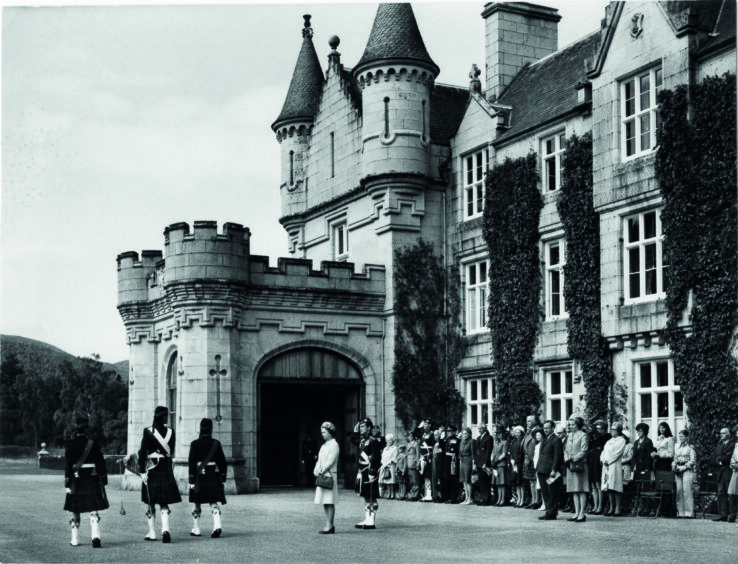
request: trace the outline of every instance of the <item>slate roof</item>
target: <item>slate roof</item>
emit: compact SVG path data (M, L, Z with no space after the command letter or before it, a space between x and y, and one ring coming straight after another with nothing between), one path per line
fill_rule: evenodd
M495 144L562 116L571 111L578 105L577 83L587 79L587 68L597 56L600 44L600 32L597 31L562 49L534 63L525 66L502 92L495 104L512 106L509 128L500 133L496 139Z
M464 88L447 85L436 84L431 96L430 135L432 142L436 144L448 145L455 134L464 115L470 96L468 88Z
M736 37L736 0L723 0L719 2L714 1L708 2L696 2L696 4L721 4L721 9L714 14L715 19L710 21L711 27L710 31L714 33L701 43L698 50L698 54L703 54L726 43L735 43Z
M368 65L390 61L404 62L417 64L434 72L435 77L439 72L439 68L432 60L427 51L410 4L404 3L379 3L375 18L366 47L362 56L358 63L354 68L354 73L359 73Z
M303 119L312 121L316 115L325 78L312 40L311 33L303 33L304 37L283 107L278 117L272 125L272 129L276 129L279 123L288 120Z

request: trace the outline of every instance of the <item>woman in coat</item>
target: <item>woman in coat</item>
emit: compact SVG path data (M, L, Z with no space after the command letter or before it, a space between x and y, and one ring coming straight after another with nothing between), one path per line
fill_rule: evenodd
M331 489L316 487L314 504L323 505L326 521L325 528L318 530L319 534L335 534L335 528L334 524L335 510L338 493L338 471L339 445L335 439L336 431L335 425L330 422L325 422L321 425L320 432L325 444L321 446L313 472L316 477L327 474L333 477L333 485Z
M566 488L568 493L572 494L574 505L574 515L568 520L575 522L584 522L586 518L585 513L589 489L589 484L587 460L589 445L589 437L583 429L585 421L580 417L573 417L568 420L568 432L566 444L564 450L564 461L567 467L566 478Z
M694 518L694 493L693 488L697 458L696 452L689 442L689 430L683 429L678 434L680 443L675 447L674 460L671 467L675 474L676 486L676 498L677 516L684 518Z
M504 506L506 499L506 489L508 469L509 444L505 427L500 424L495 424L494 441L491 457L491 464L494 476L493 482L496 487L497 497L495 504L497 506Z
M472 485L473 453L473 441L471 428L467 427L462 432L462 437L459 449L460 469L460 479L463 485L465 494L465 498L462 504L468 505L473 503Z
M519 508L524 506L525 490L525 481L523 477L524 455L522 443L525 432L522 426L516 426L513 430L513 438L510 444L510 451L511 476L510 485L515 488L514 494L515 498L515 507Z
M108 481L105 461L97 442L88 437L88 418L81 417L76 420L75 436L69 443L65 452L65 488L66 494L64 510L72 512L71 527L71 546L78 546L78 534L80 523L81 513L89 512L92 543L93 548L101 547L99 522L100 518L99 511L109 508L109 504L105 490Z
M607 492L610 505L608 512L604 515L611 516L621 516L621 496L623 489L623 484L622 459L626 444L625 439L622 434L622 424L618 422L613 424L611 428L612 438L608 440L604 447L600 458L603 466L602 471L602 483L601 488L602 492Z
M381 466L379 476L379 490L381 498L394 499L395 495L395 484L397 483L396 474L396 467L399 451L392 433L388 433L385 438L386 440L386 446L383 448L381 456Z

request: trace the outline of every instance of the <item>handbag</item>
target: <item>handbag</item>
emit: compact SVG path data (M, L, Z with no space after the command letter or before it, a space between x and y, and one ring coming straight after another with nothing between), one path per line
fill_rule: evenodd
M582 461L570 461L569 469L571 472L578 473L583 472L585 468L584 466L584 462Z
M333 477L328 470L327 473L321 474L317 476L315 482L317 487L328 489L333 489L334 483Z

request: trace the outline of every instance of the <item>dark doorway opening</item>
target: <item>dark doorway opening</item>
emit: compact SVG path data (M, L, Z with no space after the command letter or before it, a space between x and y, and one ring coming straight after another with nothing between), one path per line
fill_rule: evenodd
M324 379L317 381L263 381L259 383L259 399L258 470L261 486L289 486L310 487L313 483L312 471L308 474L306 466L302 461L303 444L308 437L312 437L319 447L324 442L320 434L320 425L325 421L332 421L337 427L336 438L341 449L338 469L339 473L338 480L347 487L352 487L356 472L356 456L350 442L350 435L363 410L363 381L328 381Z

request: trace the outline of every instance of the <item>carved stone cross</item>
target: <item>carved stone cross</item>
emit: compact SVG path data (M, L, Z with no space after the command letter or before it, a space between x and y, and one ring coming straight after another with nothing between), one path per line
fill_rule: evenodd
M216 368L209 371L210 376L216 378L217 402L217 414L215 420L220 424L222 420L221 412L220 389L220 376L226 376L227 372L225 369L221 369L221 356L216 354L215 358Z

